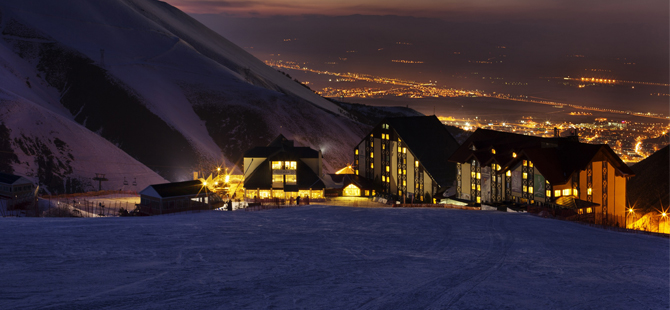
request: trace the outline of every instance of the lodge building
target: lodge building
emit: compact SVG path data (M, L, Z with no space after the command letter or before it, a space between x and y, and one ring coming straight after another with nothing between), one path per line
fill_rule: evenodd
M293 141L286 138L281 134L266 147L256 147L244 153L244 178L245 198L253 199L258 198L262 199L273 198L287 199L299 197L309 197L313 199L322 199L324 195L324 184L320 177L322 173L322 153L308 147L296 147Z
M516 202L530 204L540 204L571 209L578 214L592 214L596 223L604 223L624 225L626 202L626 182L635 173L605 144L593 144L579 143L577 134L567 137L559 137L557 128L553 138L544 138L483 129L477 129L458 149L448 160L457 164L457 183L456 198L478 203L495 204L509 202Z
M447 160L458 147L458 143L436 116L417 116L415 117L393 117L384 119L371 130L354 149L354 162L353 167L356 175L360 175L372 181L378 190L378 195L389 197L403 198L418 201L431 202L433 196L439 188L452 186L456 176L456 165Z

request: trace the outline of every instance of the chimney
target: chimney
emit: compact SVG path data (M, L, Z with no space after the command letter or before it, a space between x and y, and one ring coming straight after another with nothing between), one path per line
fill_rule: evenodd
M556 138L560 137L559 132L559 130L556 126L554 129L554 137Z

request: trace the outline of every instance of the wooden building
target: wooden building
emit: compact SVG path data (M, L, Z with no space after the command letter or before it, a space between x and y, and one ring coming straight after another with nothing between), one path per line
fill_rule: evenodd
M209 192L201 180L191 180L193 181L177 182L151 185L139 192L141 199L140 204L136 205L143 214L154 215L172 213L193 210L197 210L210 209L214 200L218 201L217 196Z
M286 199L299 197L310 197L310 199L323 199L325 185L321 179L322 173L322 153L308 147L296 147L293 140L289 140L281 134L266 147L256 147L244 153L244 179L245 197L249 199L261 198L259 199L275 198Z
M542 205L571 209L578 214L593 214L594 222L623 225L625 217L627 180L635 174L606 144L592 144L580 143L577 136L559 137L557 129L553 138L544 138L490 130L477 129L449 159L457 165L457 198L477 203L495 204L509 202Z
M0 197L7 199L17 199L23 197L30 196L34 196L35 186L32 181L24 177L16 175L4 173L0 173Z
M389 198L405 199L415 201L432 202L432 198L439 188L452 186L454 182L456 173L456 165L447 160L458 147L458 143L435 116L418 116L416 117L400 117L386 118L373 128L354 149L354 169L355 173L373 181L375 186L379 189L379 195Z
M342 169L334 174L327 174L323 179L326 189L326 197L371 197L376 195L376 191L372 181L359 175L356 175L352 167L349 166Z

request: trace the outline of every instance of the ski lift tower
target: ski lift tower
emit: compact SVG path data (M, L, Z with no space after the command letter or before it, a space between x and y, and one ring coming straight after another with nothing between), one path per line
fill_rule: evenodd
M99 183L99 191L101 191L101 182L104 181L109 181L107 180L109 179L105 178L105 174L97 173L96 172L96 177L92 179L95 180L97 180Z

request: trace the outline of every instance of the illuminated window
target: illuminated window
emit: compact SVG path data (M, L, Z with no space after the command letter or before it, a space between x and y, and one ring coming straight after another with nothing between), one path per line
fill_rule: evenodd
M359 170L357 168L355 171L356 175L358 175L359 174Z
M401 153L402 151L402 147L398 146L398 153Z
M528 193L532 193L530 194L534 193L534 189L531 185L531 187L528 187Z
M523 179L527 179L528 177L528 175L525 171L523 174Z
M372 190L372 194L373 196L376 195L375 190Z
M370 168L373 169L374 169L374 163L370 163Z
M529 167L533 167L533 165L532 161L529 161L528 163Z
M403 180L403 186L406 186L406 180Z
M476 201L477 203L481 203L481 197L477 196L479 197L476 197Z
M270 192L272 191L268 190L260 190L259 197L262 198L270 198Z
M422 201L424 200L424 197L422 196L419 197L421 202Z
M406 175L407 174L407 170L403 170L403 175Z
M272 179L274 184L275 183L283 183L284 179L283 177L284 177L283 175L279 175L273 174Z
M406 153L406 149L407 151L406 147L403 147L402 150L403 153Z
M374 153L372 152L370 152L370 158L374 158Z
M295 161L286 161L285 164L285 169L290 170L296 170L297 168L297 162Z
M494 154L496 154L496 150L495 149L491 149L491 153Z
M573 194L574 196L578 196L578 190L577 189L573 189Z
M355 155L358 155L359 154L359 150L357 149L355 149Z
M523 160L523 166L528 166L528 161L527 160Z
M528 187L525 185L523 185L523 192L527 192L528 191Z
M419 165L419 161L415 161L415 167L417 167L418 169Z
M471 187L472 190L475 190L476 189L476 185L474 184L472 184Z
M477 179L481 179L481 173L478 172L476 175Z
M386 177L382 175L381 180L382 178L382 182L386 182Z
M402 175L402 169L398 168L398 175Z
M579 209L578 212L578 214L584 214L584 210L583 209Z
M385 144L382 144L382 150L385 150Z
M352 197L360 196L361 191L360 190L360 189L353 184L350 184L343 189L343 196L347 196Z
M592 208L590 207L586 209L586 213L592 213Z
M369 190L365 190L365 196L369 196L370 192Z
M477 186L477 191L481 191L481 186L479 183Z
M572 190L570 189L564 189L562 192L563 196L567 196L571 195Z
M286 184L289 185L295 185L297 184L297 180L296 175L286 175Z
M588 188L587 191L587 195L592 195L592 188Z
M372 138L375 136L371 133L370 136Z
M476 172L472 171L474 172L471 172L471 178L475 178L476 176Z
M561 195L561 191L559 190L555 190L554 192L554 196L556 197L560 197Z
M546 190L546 195L547 197L551 197L551 190Z
M506 175L507 177L511 177L511 172L509 169L507 172L506 170Z
M513 158L516 158L517 156L517 155L514 151L512 154Z
M496 170L499 171L501 170L501 166L496 164Z
M273 170L277 170L282 169L282 162L280 161L272 161L271 165Z
M374 141L370 141L370 147L374 147Z

